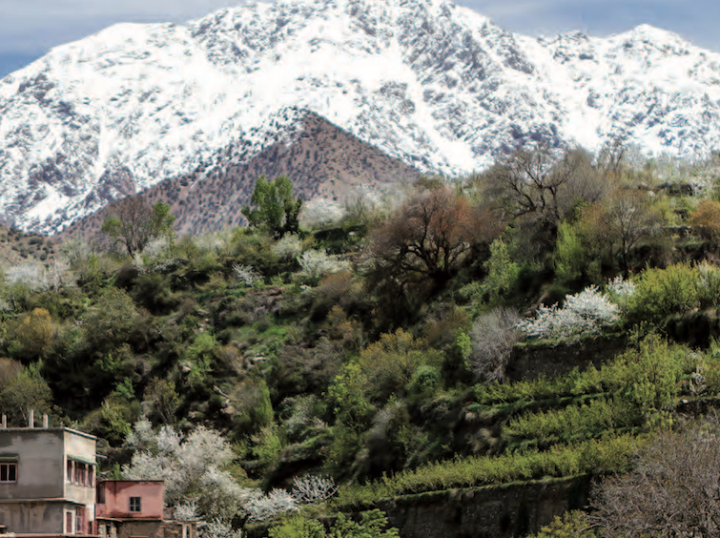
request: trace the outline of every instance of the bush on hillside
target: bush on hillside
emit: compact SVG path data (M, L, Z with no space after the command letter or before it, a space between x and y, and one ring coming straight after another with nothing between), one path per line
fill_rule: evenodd
M470 365L476 378L488 381L502 380L505 375L505 369L510 358L513 347L520 337L517 327L520 319L516 312L510 309L500 308L479 317L473 325L471 336L473 344L473 351L469 358Z
M578 294L567 296L562 308L556 304L550 307L542 306L538 309L534 319L521 321L516 327L528 338L546 339L553 338L567 338L598 333L603 329L615 325L619 320L619 307L610 301L608 296L598 291L597 286L590 286Z

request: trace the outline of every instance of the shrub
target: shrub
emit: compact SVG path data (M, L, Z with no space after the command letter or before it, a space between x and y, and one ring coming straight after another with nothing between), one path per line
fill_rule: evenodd
M271 248L272 253L280 260L285 261L292 260L302 254L303 250L303 246L299 237L293 233L289 235L286 235L274 243Z
M244 285L248 287L252 287L258 283L262 280L262 275L256 272L252 267L238 264L233 264L233 270L238 278Z
M510 253L510 249L507 244L498 238L493 241L490 246L490 258L485 262L484 267L488 271L488 275L484 281L482 287L483 291L489 294L491 301L499 298L505 296L512 291L516 284L520 273L520 266L512 260Z
M619 307L610 301L606 294L600 293L596 286L590 286L578 294L567 296L563 307L559 308L557 304L550 307L541 306L537 311L535 319L521 321L517 327L526 337L543 339L552 338L566 338L597 333L602 329L616 324L619 320Z
M502 380L505 374L505 369L512 352L513 347L519 339L519 333L516 328L520 319L516 312L512 310L501 308L480 316L473 326L471 334L473 349L469 359L472 370L476 377L487 381Z
M326 538L324 526L318 521L299 515L294 516L285 518L279 525L272 527L269 531L269 538Z
M579 510L567 512L561 517L555 516L554 521L550 524L542 528L539 533L528 538L596 538L597 536L594 530L594 525L589 515Z
M585 263L583 245L578 233L571 224L564 222L559 225L555 256L555 269L557 278L562 282L571 282L579 278L582 274Z
M626 475L606 478L595 494L593 518L604 531L604 535L637 538L648 536L683 536L706 537L717 536L720 532L720 504L716 501L720 495L720 453L718 449L720 436L717 419L713 419L709 425L694 427L684 432L663 432L650 444L640 451L636 468Z
M700 203L690 217L690 221L693 231L705 239L712 241L717 240L720 235L720 203L713 200L705 200Z
M198 534L200 538L243 538L243 534L242 531L233 529L230 523L216 519L211 520L198 525Z
M686 262L661 269L648 268L635 280L636 290L628 302L628 316L635 321L662 322L668 315L683 313L698 308L702 309L717 304L717 298L720 294L720 270L712 264L704 263L697 266L692 266Z
M440 365L442 360L440 354L432 349L427 349L425 341L415 339L411 333L399 329L396 333L382 335L378 341L370 345L360 353L358 363L367 376L368 381L367 390L374 394L377 400L384 401L392 394L398 392L408 384L417 368L422 365Z
M621 276L618 276L614 279L609 281L606 287L606 291L610 296L612 300L622 308L626 307L630 298L636 293L636 286L634 282L625 279Z
M242 506L251 521L267 521L284 514L298 510L297 501L291 494L284 490L279 489L275 489L265 495L252 498Z
M337 256L329 255L324 251L310 250L303 253L298 261L302 269L301 274L306 278L310 280L316 280L326 275L350 270L350 262L341 259Z
M397 538L399 535L397 529L393 528L385 529L387 525L388 520L384 512L376 509L367 512L363 512L359 523L347 518L343 513L337 514L336 522L331 529L328 538Z
M292 495L298 503L307 504L324 501L332 497L336 493L337 489L333 478L324 478L312 475L307 475L297 479L293 482Z

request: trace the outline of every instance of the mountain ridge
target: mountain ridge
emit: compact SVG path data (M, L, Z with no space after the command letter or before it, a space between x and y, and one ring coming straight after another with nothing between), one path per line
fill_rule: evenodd
M578 145L594 150L607 141L622 136L651 152L667 151L683 156L706 153L720 145L720 55L695 47L674 34L647 25L604 39L571 32L552 39L523 37L501 29L488 18L444 0L287 0L272 4L255 3L221 10L186 24L118 24L85 39L53 49L48 55L0 81L0 213L21 229L53 234L121 197L153 187L164 180L187 175L213 162L227 147L242 148L240 159L248 162L268 146L291 138L301 123L302 111L308 110L411 167L427 173L464 174L487 167L498 155L540 140L558 147Z

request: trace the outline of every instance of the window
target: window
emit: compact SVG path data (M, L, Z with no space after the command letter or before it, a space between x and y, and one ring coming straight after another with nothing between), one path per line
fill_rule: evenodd
M130 497L129 502L129 511L132 512L141 512L141 497Z
M74 534L73 523L73 513L71 512L66 512L66 519L65 526L66 524L65 533L68 534Z
M89 464L69 459L67 461L67 482L79 485L92 487L94 480L94 465Z
M84 534L84 508L80 508L78 507L75 514L76 518L76 523L75 528L76 534Z
M0 483L17 482L17 463L0 463Z
M105 488L103 484L99 484L96 491L96 495L97 499L96 500L97 504L105 504Z

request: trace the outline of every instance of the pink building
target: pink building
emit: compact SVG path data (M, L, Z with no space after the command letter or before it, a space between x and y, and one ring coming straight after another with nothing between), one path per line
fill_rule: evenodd
M98 482L96 489L96 517L100 518L137 519L163 519L164 493L164 483L160 481L107 480Z
M105 480L97 482L95 511L98 536L108 538L197 538L197 531L195 522L185 522L164 520L164 481Z

